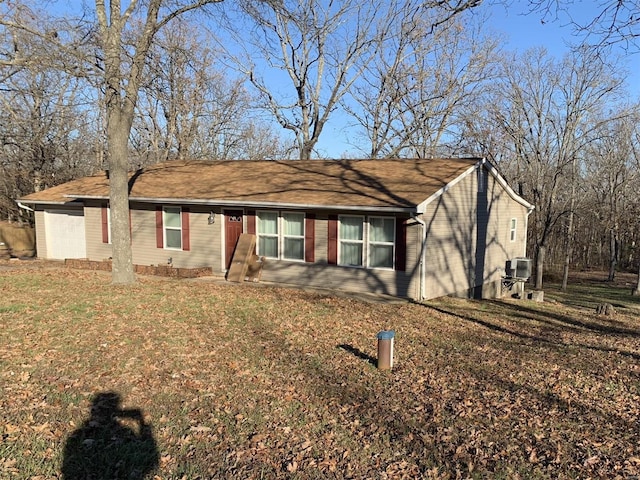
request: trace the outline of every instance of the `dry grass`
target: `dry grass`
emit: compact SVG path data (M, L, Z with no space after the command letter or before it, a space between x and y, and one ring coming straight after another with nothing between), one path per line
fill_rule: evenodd
M613 287L583 284L569 297L548 290L549 303L443 300L427 304L379 304L281 288L144 277L132 288L110 286L108 274L59 268L0 270L0 409L4 418L0 428L0 479L61 479L63 467L74 478L154 478L168 479L251 478L629 478L640 475L640 310L637 300ZM116 392L123 400L120 424L97 421L87 425L92 399L104 392ZM388 374L375 369L376 332L388 328L396 330L395 369ZM603 298L615 298L616 318L598 317L592 307ZM91 453L91 464L70 461ZM153 438L139 434L149 425ZM98 457L97 448L110 454Z

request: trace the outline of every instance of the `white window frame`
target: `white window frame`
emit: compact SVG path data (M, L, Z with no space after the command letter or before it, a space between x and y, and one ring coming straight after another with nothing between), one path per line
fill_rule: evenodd
M366 244L368 252L367 251L368 268L386 270L395 270L396 238L396 218L389 216L369 216L367 219L367 228L368 236ZM391 220L393 221L393 240L390 242L373 241L371 233L371 219L376 219ZM375 267L371 266L371 259L372 245L389 246L389 244L392 248L391 267Z
M517 239L517 217L516 219L515 217L510 219L510 228L509 233L510 237L510 242L515 242Z
M256 235L257 239L256 246L256 253L269 259L282 260L294 262L305 262L306 216L305 212L287 212L271 210L258 210L256 213ZM284 215L293 215L302 217L302 235L286 235L284 232ZM302 258L289 258L285 256L285 238L291 238L302 239L303 244L302 249ZM276 226L277 234L266 234L260 232L260 213L269 213L277 215ZM260 249L260 237L266 237L277 238L277 257L266 256Z
M338 261L338 265L354 268L366 268L365 259L367 258L366 247L367 217L363 215L338 215L338 236L337 240L338 244L337 249ZM342 224L344 218L360 218L362 221L362 240L342 239ZM361 244L361 256L359 265L341 263L343 243L352 244Z
M371 215L373 216L357 215L338 215L337 264L341 266L353 268L361 268L392 271L396 269L395 260L397 246L396 241L396 226L397 218L393 216ZM393 225L394 233L392 242L375 242L371 240L371 219L375 218L387 220L389 219L393 220ZM342 233L342 224L343 218L362 218L363 226L362 240L357 240L343 239L341 235ZM375 245L382 245L392 246L392 266L388 267L379 267L371 265L371 253ZM362 245L362 256L360 265L353 265L341 263L343 243L356 243Z
M178 206L163 206L163 244L165 250L171 250L182 251L183 244L182 243L182 207ZM178 209L178 214L180 221L180 227L173 227L167 226L167 222L166 219L167 213L173 213L167 210L174 210ZM175 231L179 231L180 245L179 247L169 247L167 241L167 230Z

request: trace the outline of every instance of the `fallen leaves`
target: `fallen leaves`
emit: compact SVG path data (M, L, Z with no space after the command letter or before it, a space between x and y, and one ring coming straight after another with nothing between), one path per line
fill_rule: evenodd
M637 425L640 418L640 335L622 335L574 326L583 312L564 307L560 313L538 305L523 313L507 302L479 303L448 299L426 306L407 304L378 304L278 288L145 278L130 291L106 285L109 279L89 272L59 271L12 273L0 279L0 382L0 406L6 421L1 427L0 477L29 478L25 471L51 479L57 475L66 438L88 418L91 397L99 391L117 390L128 406L140 408L153 428L161 453L157 478L429 478L438 479L500 476L510 478L621 478L640 474L640 451ZM383 375L368 360L376 357L375 333L390 326L397 331L394 370ZM621 316L617 329L640 331L639 319ZM19 315L11 305L21 305Z

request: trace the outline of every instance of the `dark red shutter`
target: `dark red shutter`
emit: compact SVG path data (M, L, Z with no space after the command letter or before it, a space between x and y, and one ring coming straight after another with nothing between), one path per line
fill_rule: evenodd
M162 206L156 206L156 236L157 248L163 248L163 213Z
M256 234L256 212L254 211L248 211L247 214L247 233L250 234Z
M315 214L307 214L305 220L305 262L313 263L315 260Z
M109 243L109 231L108 208L104 205L101 210L102 222L102 242L105 243Z
M338 263L338 255L337 251L338 249L338 219L337 215L329 215L328 226L328 263L334 265Z
M395 254L395 269L398 271L406 271L406 247L407 233L406 220L398 218L396 218L396 231Z
M183 206L182 211L182 251L190 251L190 241L189 218L189 208Z

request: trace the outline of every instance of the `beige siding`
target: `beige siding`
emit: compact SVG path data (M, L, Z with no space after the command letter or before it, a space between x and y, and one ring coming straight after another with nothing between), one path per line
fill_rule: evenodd
M315 229L315 243L314 247L315 251L315 262L325 264L328 262L328 216L325 214L319 214L316 216Z
M164 265L168 263L168 259L172 258L172 265L177 268L214 267L220 264L220 225L222 221L221 216L217 216L216 223L209 225L207 219L211 209L204 207L190 207L189 221L190 239L190 250L188 251L157 247L155 221L156 215L155 206L134 205L132 211L133 263L140 265Z
M420 289L421 259L423 234L421 225L415 221L409 221L407 228L406 262L405 281L407 282L406 289L408 293L407 297L417 300L419 300L421 295Z
M478 194L477 177L474 173L466 177L448 190L445 194L429 205L425 219L427 223L426 266L426 298L434 298L439 296L472 290L474 287L496 285L504 274L504 270L507 260L516 256L523 256L526 239L526 208L514 201L496 180L488 173L485 194ZM511 217L517 219L517 238L515 242L510 242L509 231Z
M215 269L221 265L221 240L220 236L222 219L218 214L215 224L209 225L207 219L211 209L204 207L191 207L189 216L190 244L190 250L186 251L161 248L157 248L155 228L155 207L133 203L131 211L133 263L137 265L163 265L168 263L168 259L172 258L172 264L177 268L191 268L207 266L211 266ZM93 203L85 208L85 217L87 233L87 257L92 260L103 260L111 257L111 245L102 242L101 205L97 203Z
M87 259L100 261L111 258L112 254L112 250L111 243L102 243L102 205L98 202L87 202L85 208L85 222L87 245Z
M37 257L43 259L48 259L48 254L46 244L46 234L44 220L44 211L42 207L38 207L35 212L35 227L36 243Z

